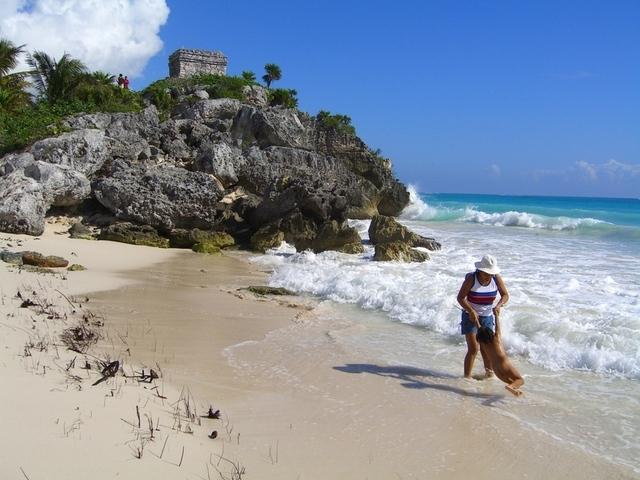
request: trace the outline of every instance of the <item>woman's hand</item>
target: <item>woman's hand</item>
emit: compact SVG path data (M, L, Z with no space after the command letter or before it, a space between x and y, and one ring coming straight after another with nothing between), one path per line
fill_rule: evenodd
M480 328L481 326L478 315L473 309L471 309L467 312L471 321L471 322L475 324L477 328Z
M496 305L493 309L493 313L496 320L497 321L500 316L501 309L501 305Z

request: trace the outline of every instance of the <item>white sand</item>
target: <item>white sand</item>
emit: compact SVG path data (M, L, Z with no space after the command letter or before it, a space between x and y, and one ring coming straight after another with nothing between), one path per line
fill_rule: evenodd
M57 276L22 273L0 262L0 374L3 381L0 398L0 479L165 479L254 478L258 479L397 478L634 478L630 472L518 424L515 420L487 414L493 396L478 386L458 378L441 378L426 371L415 371L383 365L356 352L343 351L335 339L361 327L340 316L326 303L310 311L313 302L288 297L272 300L258 298L236 288L264 282L264 275L232 255L209 257L181 251L68 239L49 230L40 240L4 235L16 250L30 249L63 256L89 269ZM86 357L67 350L59 341L59 333L89 311L105 316L104 338L91 352L99 358L124 361L124 372L130 375L141 365L161 371L162 378L150 385L119 375L92 388L99 373L81 369ZM39 307L19 308L18 289L42 305L54 304L44 309L68 318L49 318ZM210 403L224 412L222 421L187 416L187 406L201 416ZM81 300L90 291L90 302L72 307L56 290ZM158 426L150 439L149 418ZM215 428L218 439L206 437ZM233 476L236 467L246 474ZM138 429L137 405L142 419ZM141 459L135 458L144 444Z

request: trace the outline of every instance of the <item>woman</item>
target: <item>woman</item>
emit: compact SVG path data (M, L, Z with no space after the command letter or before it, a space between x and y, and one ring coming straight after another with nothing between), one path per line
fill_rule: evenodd
M507 304L509 298L509 294L502 279L499 274L499 269L495 257L486 254L479 262L475 262L476 271L467 274L458 294L457 299L462 308L461 333L466 336L467 350L464 362L464 377L470 379L475 358L479 348L482 356L487 377L493 375L489 358L486 354L483 346L477 343L476 334L480 326L486 326L496 333L500 333L499 315L501 307ZM499 292L500 296L499 302L494 303Z

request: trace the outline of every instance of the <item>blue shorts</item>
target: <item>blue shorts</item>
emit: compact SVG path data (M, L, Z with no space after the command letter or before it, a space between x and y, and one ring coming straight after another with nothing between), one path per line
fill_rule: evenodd
M470 333L477 334L477 328L475 324L470 320L469 315L466 311L463 311L460 325L462 336ZM479 321L482 326L490 328L491 330L495 332L495 322L493 314L488 316L479 316Z

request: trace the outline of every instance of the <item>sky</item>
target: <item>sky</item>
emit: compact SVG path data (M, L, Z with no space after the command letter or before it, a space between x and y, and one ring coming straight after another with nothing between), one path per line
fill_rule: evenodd
M0 0L0 36L56 56L68 51L94 68L130 75L134 89L168 75L167 56L179 47L219 50L229 56L229 75L251 70L261 75L265 63L278 63L284 76L275 86L297 89L301 109L314 114L322 109L351 116L360 138L392 160L396 176L422 191L538 195L640 197L640 2L636 0L596 1L585 0L431 1L326 0L321 2L284 0L257 1L207 0Z

